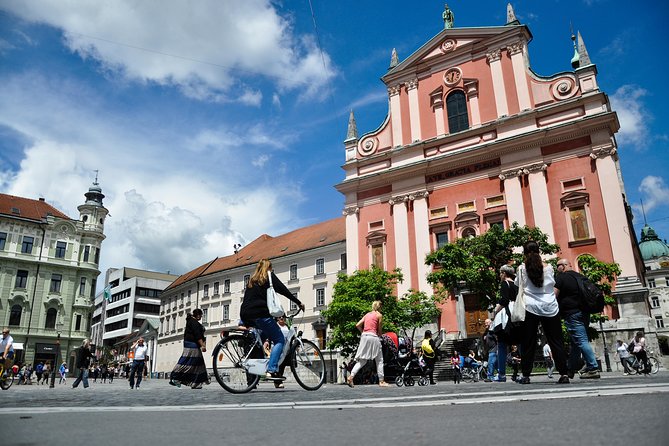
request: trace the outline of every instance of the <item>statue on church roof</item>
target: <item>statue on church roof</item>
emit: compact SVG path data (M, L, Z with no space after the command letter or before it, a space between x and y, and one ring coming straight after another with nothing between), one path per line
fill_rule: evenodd
M454 14L450 9L447 4L445 4L445 8L442 15L444 22L444 28L447 29L452 29L454 26Z

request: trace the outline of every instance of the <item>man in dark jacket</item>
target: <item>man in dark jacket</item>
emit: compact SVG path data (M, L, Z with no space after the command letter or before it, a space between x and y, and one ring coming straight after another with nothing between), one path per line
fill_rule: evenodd
M76 388L83 379L83 385L85 389L89 387L88 379L90 360L93 356L90 350L90 340L86 338L83 342L82 346L78 349L76 359L76 366L79 371L79 375L71 387Z
M587 334L587 328L589 324L589 314L582 311L581 304L582 298L577 280L579 273L572 270L570 262L566 259L560 259L557 264L557 271L555 287L555 293L558 302L560 313L570 336L571 346L568 361L569 376L571 379L578 368L579 359L582 353L585 364L585 371L580 375L580 379L596 379L601 377L598 371L598 364Z

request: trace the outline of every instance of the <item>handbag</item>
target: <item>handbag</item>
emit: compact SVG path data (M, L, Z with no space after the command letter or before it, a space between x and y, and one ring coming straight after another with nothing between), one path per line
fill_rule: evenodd
M274 317L278 317L285 314L284 310L274 289L272 282L272 272L268 271L269 288L267 290L267 305L270 315Z
M523 274L524 268L518 268L518 274L519 282L518 291L514 306L510 316L511 322L523 322L525 319L525 315L526 309L524 293L524 279Z

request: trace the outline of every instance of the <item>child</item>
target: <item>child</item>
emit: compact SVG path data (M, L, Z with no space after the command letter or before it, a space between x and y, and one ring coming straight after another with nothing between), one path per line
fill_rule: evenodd
M451 364L453 368L454 374L454 383L458 384L461 380L461 371L460 356L457 350L454 350L453 354L451 358Z

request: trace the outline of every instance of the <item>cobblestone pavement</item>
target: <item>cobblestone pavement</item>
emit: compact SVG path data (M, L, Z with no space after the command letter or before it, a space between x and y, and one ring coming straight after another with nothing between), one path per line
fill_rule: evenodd
M544 375L533 375L531 385L519 385L513 382L499 383L478 382L455 384L451 382L440 382L435 386L398 387L393 385L388 388L381 388L372 385L356 386L353 390L342 384L327 384L317 391L307 392L293 382L286 382L286 389L275 389L271 383L261 383L257 389L247 394L237 395L228 393L214 381L199 391L187 387L177 388L169 385L167 380L152 379L143 381L140 389L130 389L126 379L117 379L112 383L92 383L86 390L81 386L76 389L71 388L72 379L63 385L57 385L52 390L46 385L13 385L8 391L0 391L3 412L14 408L49 407L100 407L229 405L244 406L291 403L327 402L331 404L354 404L358 401L376 401L393 400L416 401L428 398L470 398L477 395L484 396L526 393L543 394L570 391L585 391L603 387L609 389L646 386L653 388L665 387L669 382L669 372L662 370L657 374L649 376L623 376L618 373L603 373L600 380L581 380L575 377L570 385L556 385L556 379L549 379Z

